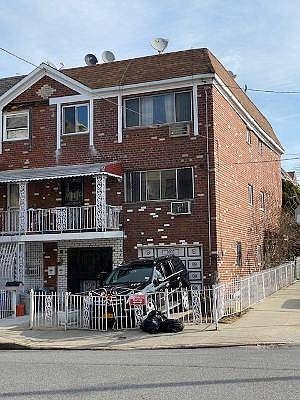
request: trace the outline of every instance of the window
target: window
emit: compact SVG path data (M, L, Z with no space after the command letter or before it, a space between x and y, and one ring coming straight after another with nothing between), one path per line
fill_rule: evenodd
M251 132L248 128L247 130L246 135L246 141L250 146L251 144L251 140L252 138L251 135L252 137Z
M261 156L263 153L263 144L262 140L258 139L258 151Z
M80 176L75 178L71 178L63 179L62 182L62 205L65 206L79 206L83 205L83 180Z
M180 92L134 98L125 100L125 127L145 126L149 126L157 124L191 121L192 117L192 113L191 92Z
M257 261L258 265L261 265L263 261L263 252L262 247L261 245L257 245Z
M153 200L176 200L189 199L193 198L193 172L191 167L185 168L139 172L129 172L125 174L125 182L126 202L135 202Z
M236 265L238 266L242 266L242 244L239 240L237 243L236 241Z
M89 131L89 106L86 104L81 104L77 105L69 106L65 106L62 108L63 118L63 134L85 133Z
M253 206L253 186L250 184L248 184L248 201L249 205Z
M264 192L260 192L260 209L264 211L265 211L266 207L265 202L265 194Z
M8 113L4 115L4 140L8 141L29 139L29 111L21 111L23 112Z

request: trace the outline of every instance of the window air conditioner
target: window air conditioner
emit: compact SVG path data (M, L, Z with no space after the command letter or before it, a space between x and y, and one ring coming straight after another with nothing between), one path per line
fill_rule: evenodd
M171 124L169 128L169 136L171 137L175 137L186 136L190 134L190 123L173 123L175 124Z
M174 202L171 202L171 214L176 215L187 214L191 214L191 202L189 201L178 201Z

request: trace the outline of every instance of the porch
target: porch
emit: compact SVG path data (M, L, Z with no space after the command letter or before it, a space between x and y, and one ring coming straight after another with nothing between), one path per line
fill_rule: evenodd
M117 163L102 163L100 164L92 164L41 168L4 171L0 172L0 182L2 189L0 220L1 241L6 241L5 237L12 236L38 235L68 233L93 232L120 231L120 206L107 204L107 179L109 178L111 183L122 178L121 166Z

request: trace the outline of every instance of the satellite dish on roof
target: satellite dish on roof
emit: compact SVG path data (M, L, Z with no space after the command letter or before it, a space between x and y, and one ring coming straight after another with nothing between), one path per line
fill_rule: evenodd
M87 54L85 57L85 63L89 66L96 65L98 62L97 57L93 54Z
M160 38L156 38L151 41L151 45L154 49L158 51L159 55L160 54L165 50L168 45L168 39Z
M115 60L115 56L113 52L109 51L104 51L101 56L104 63L113 62Z

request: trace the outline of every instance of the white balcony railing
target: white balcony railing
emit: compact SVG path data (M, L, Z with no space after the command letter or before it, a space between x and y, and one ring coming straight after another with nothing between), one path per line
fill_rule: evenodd
M43 209L27 209L27 227L26 232L21 232L28 234L49 233L70 232L93 231L97 231L96 214L96 208L95 204L90 206L74 207L62 207ZM0 226L2 235L6 235L19 234L19 210L12 210L8 211L0 211ZM106 230L119 230L119 225L120 207L108 205L106 207Z

